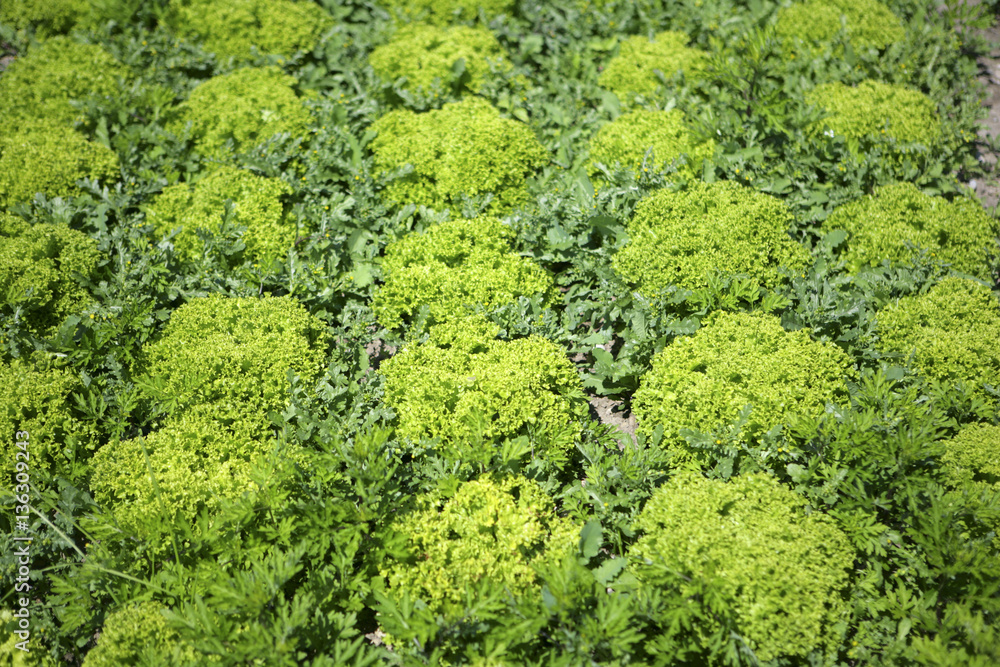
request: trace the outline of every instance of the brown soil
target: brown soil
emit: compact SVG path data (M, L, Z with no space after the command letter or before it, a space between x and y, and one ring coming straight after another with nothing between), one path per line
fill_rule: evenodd
M394 346L386 345L382 339L374 339L366 345L365 349L369 357L369 362L372 370L378 370L381 363L394 355L398 349Z
M624 442L630 441L636 430L636 417L629 411L624 410L623 401L615 400L605 397L592 397L589 402L591 407L591 415L601 423L613 426L624 436L619 439L619 446L624 449Z
M1000 25L978 33L992 45L991 53L978 59L980 71L979 79L987 89L983 104L988 110L988 116L983 120L978 135L985 139L989 137L1000 137ZM995 208L1000 200L1000 181L994 172L984 178L972 181L969 183L986 208L991 210ZM979 159L985 164L992 166L996 164L998 156L984 149Z

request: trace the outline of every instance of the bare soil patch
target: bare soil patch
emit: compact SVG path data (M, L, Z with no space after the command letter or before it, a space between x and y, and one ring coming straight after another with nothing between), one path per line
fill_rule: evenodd
M629 440L634 436L636 429L636 416L626 409L623 401L604 397L593 397L589 399L591 415L603 424L607 424L616 428L624 437L618 440L620 447L624 448L624 441Z
M986 95L982 103L988 110L988 115L982 122L978 135L984 139L1000 136L1000 27L996 26L978 33L992 45L992 52L978 59L980 73L978 78L986 88ZM995 172L984 178L972 181L969 184L987 209L993 210L1000 200L1000 183ZM979 157L982 162L991 166L997 164L998 154L985 150Z

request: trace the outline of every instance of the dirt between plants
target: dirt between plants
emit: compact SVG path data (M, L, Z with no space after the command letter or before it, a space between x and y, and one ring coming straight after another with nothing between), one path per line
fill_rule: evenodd
M624 401L616 400L606 397L593 397L589 399L591 416L597 418L601 424L605 424L615 427L624 437L619 440L619 448L624 449L624 442L629 440L635 434L637 424L635 415L625 408Z
M396 353L397 349L395 346L387 345L382 339L374 339L364 346L369 359L369 363L372 370L377 370L382 362L390 358Z
M1000 26L995 26L991 29L979 32L992 46L989 56L981 56L978 60L980 72L978 79L986 86L986 94L982 105L988 108L988 115L982 122L978 135L984 139L1000 136ZM974 191L988 210L994 210L1000 200L1000 182L997 178L997 174L993 173L982 179L970 181L969 185ZM980 156L981 161L991 166L996 164L999 155L985 150Z

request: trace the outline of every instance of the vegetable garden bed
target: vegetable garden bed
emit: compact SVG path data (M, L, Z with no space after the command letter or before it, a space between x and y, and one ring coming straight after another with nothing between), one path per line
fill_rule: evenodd
M1000 228L994 208L995 153L978 63L988 63L997 5L919 0L568 0L151 0L6 0L0 7L0 384L3 665L1000 665Z

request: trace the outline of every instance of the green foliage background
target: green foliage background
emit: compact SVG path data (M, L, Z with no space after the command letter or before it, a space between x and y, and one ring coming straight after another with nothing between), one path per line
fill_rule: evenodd
M31 615L30 655L0 644L3 664L294 665L988 665L1000 663L1000 569L998 224L963 183L996 176L981 156L999 145L976 134L983 113L976 58L994 49L979 36L998 6L901 0L471 2L464 0L8 0L0 10L0 405L5 473L0 558L5 631L23 594ZM18 593L14 535L32 533L30 589ZM17 472L29 474L30 510L16 496ZM30 432L26 451L15 447L15 431Z

